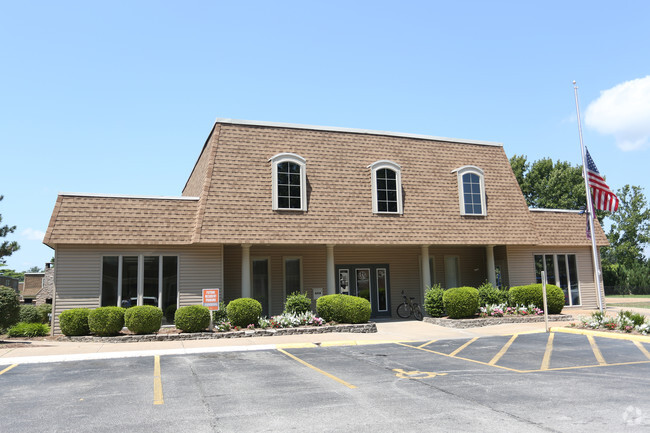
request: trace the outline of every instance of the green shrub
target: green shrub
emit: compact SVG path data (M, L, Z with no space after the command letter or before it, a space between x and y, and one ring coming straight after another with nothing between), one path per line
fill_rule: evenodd
M14 289L4 286L0 286L0 329L8 328L15 324L19 321L20 309L20 305L18 296Z
M210 325L210 312L208 308L201 305L193 305L191 306L187 306L181 307L176 310L174 323L176 327L184 332L197 332L204 331Z
M41 304L36 307L39 312L41 316L41 322L49 325L50 319L49 315L52 313L52 305L50 304Z
M250 324L257 324L262 312L262 306L257 300L250 298L238 298L228 303L227 312L228 319L232 326L246 327Z
M299 314L308 312L312 312L311 311L312 300L305 295L299 292L295 292L287 296L287 299L285 303L284 312L286 313Z
M132 332L136 334L148 334L156 332L160 329L163 314L161 309L157 307L149 305L144 305L142 306L135 306L126 310L124 314L124 322L126 327Z
M478 287L479 295L479 306L494 305L508 304L508 290L500 290L499 288L495 287L489 282L485 282L480 286Z
M77 308L63 311L59 316L59 325L62 333L67 336L78 336L87 335L90 333L88 321L90 310L86 308Z
M479 292L476 288L470 287L458 287L446 290L443 295L443 304L449 318L456 319L470 317L474 315L479 307Z
M30 304L24 304L20 306L19 322L30 323L41 323L41 315L35 306Z
M11 337L30 337L45 336L49 335L50 331L50 327L48 325L40 323L32 323L20 322L8 330L8 335Z
M370 319L371 311L371 306L369 301L359 297L340 294L332 294L320 297L317 301L317 315L327 322L332 321L340 323L365 323Z
M543 298L543 289L542 284L531 284L531 285L511 287L509 291L510 301L513 305L528 305L532 304L541 309L544 307ZM560 314L564 305L564 293L560 287L553 285L547 284L547 303L548 314Z
M227 305L223 302L219 302L219 310L213 310L212 313L213 320L214 324L220 324L228 321L227 309Z
M443 301L443 297L444 291L441 287L439 283L427 289L425 293L424 306L426 312L432 317L441 317L445 315L445 311Z
M639 326L644 324L645 320L645 316L639 313L634 313L631 311L627 310L619 312L619 315L626 317L629 319L634 322L634 326Z
M170 324L174 323L175 314L177 309L177 307L174 303L173 305L169 305L165 310L165 311L164 315L167 323Z
M124 326L124 317L126 309L121 307L113 306L109 306L107 307L101 307L90 311L88 318L88 323L91 334L92 333L99 336L113 336L118 334Z

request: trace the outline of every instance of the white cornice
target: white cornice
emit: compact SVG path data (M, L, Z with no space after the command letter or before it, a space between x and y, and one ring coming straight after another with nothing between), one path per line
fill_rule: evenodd
M60 192L59 195L62 196L94 197L97 198L115 198L138 199L168 200L199 201L199 197L173 196L157 196L135 195L112 194L92 193L82 193L64 192Z
M584 212L581 210L558 209L535 208L529 208L530 211L539 212L544 212L565 213L577 213L579 214Z

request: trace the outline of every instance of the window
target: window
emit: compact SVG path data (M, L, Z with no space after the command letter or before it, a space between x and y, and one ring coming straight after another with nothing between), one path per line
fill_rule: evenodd
M576 258L575 254L549 254L541 255L534 255L536 278L538 284L542 284L541 271L545 272L547 283L555 285L563 289L565 300L565 305L570 306L580 305L580 297L577 270Z
M285 295L285 299L286 296L295 292L302 292L302 267L301 258L298 257L294 258L284 258L284 273Z
M373 213L403 214L401 175L401 166L391 161L383 160L376 162L369 166L372 171L372 187Z
M178 267L178 256L153 256L135 255L133 256L103 256L102 261L102 284L100 297L102 306L119 306L128 307L138 305L154 305L164 310L171 305L177 305Z
M306 188L306 160L298 155L290 153L281 153L271 158L272 166L272 195L273 199L272 210L286 210L307 211Z
M447 289L451 288L460 287L459 270L459 256L444 256L445 274L445 283Z
M487 214L486 209L484 174L480 168L473 166L465 166L451 172L457 172L459 193L460 209L461 215L471 215L484 216Z

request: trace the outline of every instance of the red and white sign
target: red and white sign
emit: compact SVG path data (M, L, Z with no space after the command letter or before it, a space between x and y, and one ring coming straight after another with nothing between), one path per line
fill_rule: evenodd
M219 289L217 288L215 289L203 289L202 294L203 292L203 300L202 305L209 308L209 309L214 311L219 310Z

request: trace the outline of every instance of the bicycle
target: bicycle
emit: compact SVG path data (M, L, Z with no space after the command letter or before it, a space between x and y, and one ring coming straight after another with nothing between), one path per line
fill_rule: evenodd
M423 315L421 307L418 303L412 302L416 299L413 297L408 298L402 290L402 295L404 302L398 306L396 311L398 316L404 319L409 318L412 314L415 319L420 321L423 320Z

